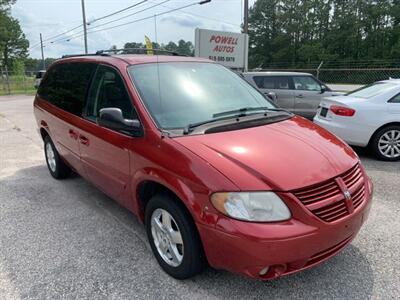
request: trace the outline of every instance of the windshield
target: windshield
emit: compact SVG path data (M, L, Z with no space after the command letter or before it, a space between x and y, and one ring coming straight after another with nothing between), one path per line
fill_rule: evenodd
M364 98L370 98L397 86L396 84L392 83L377 82L363 87L347 94L347 95L355 97Z
M222 113L250 107L254 113L258 107L262 110L266 108L277 108L272 104L265 97L237 75L221 65L210 63L180 62L168 63L149 64L136 65L129 67L129 72L147 108L159 127L166 129L182 128L191 124L207 121Z

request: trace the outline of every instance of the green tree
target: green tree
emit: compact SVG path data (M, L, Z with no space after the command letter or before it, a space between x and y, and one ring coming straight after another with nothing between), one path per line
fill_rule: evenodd
M165 49L172 52L178 52L178 45L172 41L171 41L166 45L164 47Z
M250 47L249 64L251 68L258 67L266 67L273 64L285 67L295 67L326 60L334 61L376 59L399 59L400 23L400 0L287 0L283 1L275 0L257 0L250 9L249 18L249 29Z
M15 19L4 14L0 21L0 42L1 58L4 64L10 67L12 59L23 59L27 57L27 52L29 45L29 43L21 29L18 20Z
M180 54L190 56L194 56L194 49L193 44L189 41L187 41L187 42L182 39L178 41L178 43L177 52Z
M13 75L22 76L24 75L25 70L25 66L23 61L21 60L14 60L12 64L12 71Z
M0 0L0 11L8 11L11 5L15 3L17 1L15 0Z
M189 41L179 40L177 45L176 43L171 41L167 45L155 43L156 42L152 42L153 49L162 49L170 51L189 56L193 56L194 54L194 48L193 44ZM142 43L133 42L129 42L124 44L124 49L130 49L130 48L137 49L144 49L147 47ZM129 50L127 50L124 52L129 53Z
M29 45L29 43L21 29L19 22L15 19L10 16L9 10L11 4L16 2L13 0L0 0L0 58L3 64L10 68L13 60L24 59L27 57L27 52Z

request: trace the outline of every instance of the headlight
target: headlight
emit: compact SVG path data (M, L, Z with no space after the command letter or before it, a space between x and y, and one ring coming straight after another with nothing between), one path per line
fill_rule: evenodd
M281 221L290 219L291 214L288 208L282 200L273 192L230 192L232 193L223 192L221 193L214 193L211 197L211 201L213 205L217 210L226 215L236 219L255 222L266 222Z

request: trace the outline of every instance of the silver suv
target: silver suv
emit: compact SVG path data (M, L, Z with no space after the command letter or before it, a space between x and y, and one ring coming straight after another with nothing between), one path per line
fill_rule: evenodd
M263 93L273 100L280 107L307 118L312 119L316 113L321 100L325 97L340 95L340 92L334 92L327 86L314 77L313 75L308 73L288 72L249 72L243 74L244 78L251 84L259 89Z

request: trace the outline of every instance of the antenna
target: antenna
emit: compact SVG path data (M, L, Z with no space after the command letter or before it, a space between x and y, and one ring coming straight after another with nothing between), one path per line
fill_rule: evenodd
M157 29L157 15L154 15L154 22L155 38L155 43L158 44Z
M159 59L159 55L157 53L153 53L156 55L157 73L158 88L160 105L160 109L161 113L163 111L162 100L161 90L160 75ZM155 39L155 43L158 44L157 29L157 16L155 13L154 17L154 21Z

